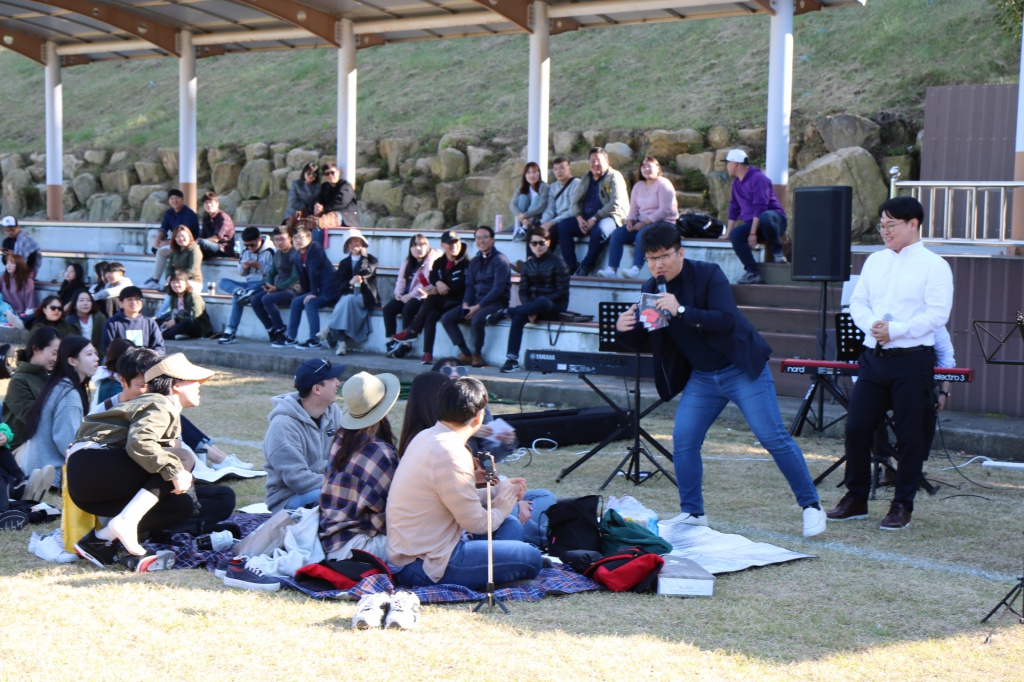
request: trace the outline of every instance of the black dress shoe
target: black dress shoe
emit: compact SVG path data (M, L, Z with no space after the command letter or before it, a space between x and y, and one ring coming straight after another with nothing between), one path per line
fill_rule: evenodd
M836 521L867 518L868 514L868 507L866 501L849 492L845 494L836 507L826 513L827 519Z
M893 501L890 506L889 511L882 520L879 527L882 530L900 530L908 527L911 521L912 512L909 506L904 503Z

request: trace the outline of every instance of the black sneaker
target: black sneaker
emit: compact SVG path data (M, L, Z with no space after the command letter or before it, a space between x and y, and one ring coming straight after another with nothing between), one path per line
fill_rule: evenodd
M79 555L101 568L105 568L114 565L117 561L118 544L113 541L105 541L95 536L95 530L91 530L73 545Z
M28 523L29 519L28 515L24 512L12 509L6 511L0 512L0 531L5 530L21 530Z
M225 575L223 582L226 586L249 590L276 591L280 589L281 583L276 579L266 575L258 568L245 566L249 557L238 557L229 562L225 570Z
M500 372L505 373L512 373L520 371L520 367L519 363L517 359L508 358L500 369Z
M395 351L402 345L399 341L389 340L386 345L386 351L385 356L390 358L394 356Z
M293 339L289 338L285 336L277 336L271 343L272 348L282 348L295 347L298 343Z
M591 268L587 267L583 265L579 265L574 272L573 276L578 277L590 277Z
M218 341L218 343L222 345L233 344L237 342L236 335L232 332L227 332L222 335Z
M237 296L237 303L244 304L250 300L257 292L256 290L252 289L246 289Z
M400 343L390 356L396 359L401 359L406 357L411 352L412 348L411 344L407 343Z
M492 326L497 324L508 317L508 312L507 308L502 308L488 315L485 319L485 323Z
M296 345L297 348L303 350L319 350L324 348L319 339L313 338L305 341Z

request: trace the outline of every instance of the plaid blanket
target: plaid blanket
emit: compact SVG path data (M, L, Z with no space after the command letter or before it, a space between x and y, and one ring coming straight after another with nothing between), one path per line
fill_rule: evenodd
M505 601L537 601L547 595L562 595L603 589L599 584L560 565L550 569L543 569L530 584L503 588L495 591L495 598ZM175 569L205 567L212 572L220 558L231 552L197 551L194 546L194 537L186 532L172 535L166 542L142 542L143 546L150 551L170 550L175 552ZM283 585L316 599L339 599L346 598L357 600L364 595L380 592L394 593L395 588L389 579L382 575L373 575L364 579L349 591L335 590L316 592L300 586L292 578L276 577ZM487 595L462 586L441 584L413 590L423 603L466 602L478 601ZM227 520L239 525L243 537L247 536L269 518L270 514L252 514L237 512Z

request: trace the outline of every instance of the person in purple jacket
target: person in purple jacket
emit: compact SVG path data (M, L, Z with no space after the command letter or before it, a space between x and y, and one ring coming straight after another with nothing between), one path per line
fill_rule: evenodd
M772 183L759 168L750 165L746 152L733 148L726 157L727 173L733 178L732 195L728 212L728 230L720 239L729 239L745 270L745 274L737 282L750 285L764 282L753 256L752 250L759 242L764 243L770 248L774 262L787 263L780 240L788 225L786 214L775 193Z

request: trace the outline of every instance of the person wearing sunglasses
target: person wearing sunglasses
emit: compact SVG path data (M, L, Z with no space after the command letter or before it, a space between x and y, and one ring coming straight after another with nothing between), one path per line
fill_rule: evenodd
M340 168L335 163L328 163L323 166L323 180L317 200L313 207L313 215L321 218L320 227L357 226L358 222L358 213L354 188L347 180L343 179Z
M45 297L35 310L27 328L33 329L41 325L53 327L62 338L75 334L74 330L64 317L64 309L59 298L53 294Z
M320 177L318 164L314 162L310 162L303 167L300 177L295 179L289 187L289 203L284 215L286 222L297 212L307 215L311 214L319 196L320 190Z

